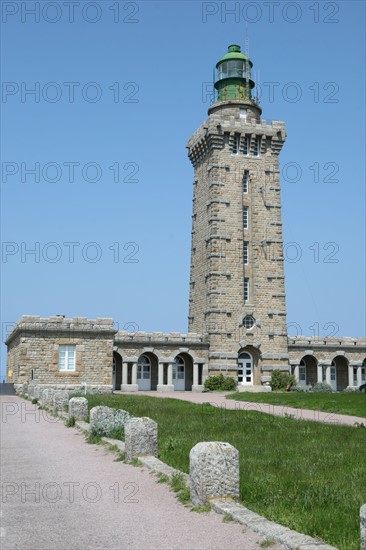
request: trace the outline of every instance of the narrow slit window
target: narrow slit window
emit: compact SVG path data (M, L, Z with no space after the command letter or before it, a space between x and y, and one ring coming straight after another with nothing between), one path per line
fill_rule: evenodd
M244 229L248 229L249 223L248 207L243 207L243 227Z
M248 241L244 241L243 252L243 261L244 265L248 265L249 261L249 243Z
M259 156L260 150L260 136L256 136L254 140L253 152L254 156Z
M243 193L247 193L248 192L249 176L249 172L248 170L244 170L242 181Z
M238 154L240 147L240 135L235 133L232 146L232 154Z
M249 278L244 278L244 302L248 302L249 300Z
M242 142L243 140L243 153L244 155L248 155L248 137L246 136L244 136Z

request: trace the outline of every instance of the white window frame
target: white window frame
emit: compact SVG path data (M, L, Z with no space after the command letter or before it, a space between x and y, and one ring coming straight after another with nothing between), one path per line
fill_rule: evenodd
M246 330L251 330L255 325L255 320L253 316L251 315L246 315L243 320L243 325ZM249 325L250 323L250 327Z
M248 241L244 241L243 246L243 263L244 265L248 265L249 261L249 243Z
M76 369L76 345L59 345L58 356L58 370L62 372L74 372ZM64 353L64 359L62 358Z
M243 227L244 229L248 229L249 225L249 208L245 206L243 208Z
M249 278L245 277L244 280L244 302L248 302L249 300L249 294L250 296L249 289Z

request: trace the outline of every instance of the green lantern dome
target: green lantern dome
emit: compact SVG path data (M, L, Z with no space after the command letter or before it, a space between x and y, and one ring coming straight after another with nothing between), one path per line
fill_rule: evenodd
M254 88L255 84L250 78L252 63L246 55L242 53L239 45L229 45L227 53L216 63L217 75L217 79L214 85L218 93L218 101L235 100L251 100L251 90Z

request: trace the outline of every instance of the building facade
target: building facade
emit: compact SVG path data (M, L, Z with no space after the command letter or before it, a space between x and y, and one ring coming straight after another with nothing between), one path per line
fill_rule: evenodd
M216 65L217 77L215 84L217 99L208 110L208 118L194 133L187 143L188 154L194 169L189 312L189 333L131 333L114 330L112 319L97 319L53 317L46 319L30 316L23 316L8 337L8 380L20 385L32 381L41 385L72 388L87 385L106 391L119 388L125 391L151 390L164 391L202 390L204 380L211 374L223 373L237 379L239 389L245 391L266 389L274 369L293 372L301 385L327 382L336 390L357 386L366 381L365 339L333 338L318 339L302 337L288 338L286 327L286 304L279 169L278 157L286 138L284 123L279 121L268 123L261 118L262 111L251 92L255 85L251 78L252 62L233 44Z

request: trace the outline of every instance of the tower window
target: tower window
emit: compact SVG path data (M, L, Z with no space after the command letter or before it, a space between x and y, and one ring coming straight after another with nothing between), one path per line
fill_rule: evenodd
M242 181L243 192L246 193L248 192L249 174L249 172L248 170L244 170Z
M248 302L249 300L249 278L244 278L244 302Z
M243 153L244 155L248 155L248 137L246 136L244 136L242 141L243 143Z
M248 212L248 207L243 207L243 227L244 229L248 229L248 219L249 221Z
M240 118L244 119L246 122L247 114L247 110L245 109L240 109Z
M234 137L232 147L232 154L238 154L240 147L240 134L235 134Z
M254 324L255 324L255 320L252 315L248 315L244 317L243 321L243 325L246 329L250 330L249 329L253 328Z
M253 152L254 156L259 156L260 148L260 136L256 136L254 141Z
M248 241L244 241L243 248L243 261L244 265L247 265L249 261L249 245Z

